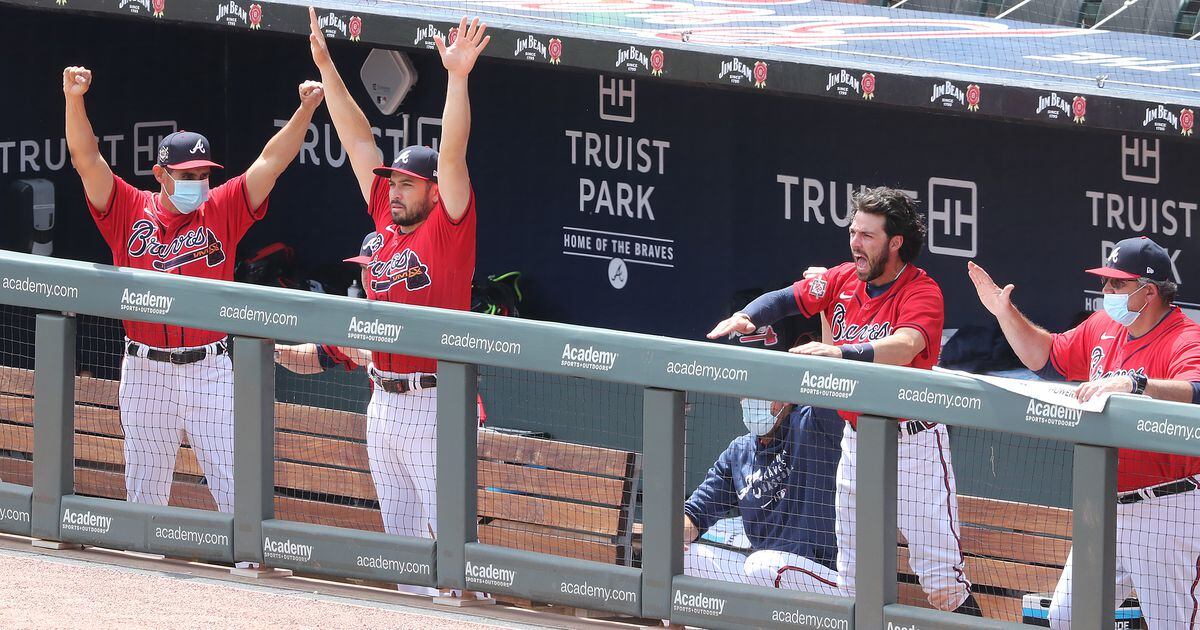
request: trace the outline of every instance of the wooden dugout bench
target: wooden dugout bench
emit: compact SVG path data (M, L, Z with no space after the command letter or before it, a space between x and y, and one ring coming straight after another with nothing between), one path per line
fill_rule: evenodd
M478 487L479 540L484 543L621 565L633 564L633 521L642 461L638 453L511 435L482 428L479 434ZM275 403L275 511L278 519L382 532L383 526L369 469L366 442L366 417L362 414L284 403ZM75 491L77 495L125 499L123 437L118 408L118 381L76 376L75 397ZM33 371L0 366L0 479L29 486L32 480L33 426ZM170 505L213 510L215 506L194 453L185 441L178 455Z
M633 565L642 527L633 521L642 461L639 453L503 434L485 429L479 433L478 496L480 542L620 565ZM277 518L382 532L382 523L370 474L365 443L366 421L362 414L276 402L275 476ZM1070 548L1071 512L1065 509L960 495L960 519L967 574L987 617L1015 621L1021 620L1021 598L1025 593L1053 591ZM121 500L125 497L122 429L117 408L117 381L76 377L76 493ZM31 485L33 441L33 372L0 366L0 479ZM216 509L194 454L185 443L178 455L171 505L204 509ZM909 567L907 547L902 542L898 549L900 603L929 607Z

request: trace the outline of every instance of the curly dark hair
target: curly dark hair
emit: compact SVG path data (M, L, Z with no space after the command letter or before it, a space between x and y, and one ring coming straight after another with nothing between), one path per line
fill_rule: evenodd
M879 187L860 191L854 194L851 201L852 208L851 219L860 211L885 217L885 230L888 237L901 236L904 240L898 252L901 260L906 263L916 259L922 251L926 236L926 227L922 215L918 210L916 201L901 190L887 187Z

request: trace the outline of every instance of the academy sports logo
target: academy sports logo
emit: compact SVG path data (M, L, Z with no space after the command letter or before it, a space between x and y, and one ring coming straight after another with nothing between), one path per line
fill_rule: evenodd
M516 57L523 57L528 60L535 61L539 56L543 59L548 59L549 53L546 45L532 35L527 35L526 37L517 40L513 56Z
M1083 410L1056 404L1043 402L1030 398L1026 412L1025 421L1058 426L1074 427L1081 423Z
M679 589L674 592L672 611L708 616L720 616L728 600L722 598L706 596L702 593L685 593Z
M889 322L875 323L876 322L860 325L846 323L846 308L844 304L839 303L835 306L833 315L830 319L830 325L833 341L837 342L842 341L849 343L857 343L878 340L891 334L891 326Z
M120 304L120 310L125 311L159 315L169 314L175 298L163 295L156 294L148 290L142 293L134 292L127 288L123 292Z
M571 367L602 371L608 371L613 368L620 353L596 350L594 346L589 346L585 348L575 347L568 343L566 343L562 352L561 365L565 367Z
M395 560L380 555L376 556L366 556L358 555L356 559L356 566L387 571L400 574L431 575L432 569L429 564Z
M840 96L847 96L852 92L856 94L862 94L861 80L843 69L836 72L832 72L828 74L827 83L825 88L826 92L833 92Z
M1039 116L1044 114L1049 119L1057 119L1067 115L1072 112L1072 106L1054 91L1047 95L1039 96L1037 106L1035 112Z
M112 517L95 514L90 510L84 512L72 511L68 508L63 511L61 529L100 534L109 533L112 523Z
M230 26L236 26L239 22L247 26L250 23L248 10L242 8L238 3L233 0L229 0L223 4L218 5L215 21L219 23L223 22Z
M638 72L640 67L644 70L650 69L650 59L646 54L636 47L631 45L627 48L618 51L614 67L623 68L627 71L632 72Z
M738 85L744 81L748 83L751 81L753 74L752 69L736 57L730 60L721 62L718 78L727 81L731 84Z
M423 264L417 254L410 249L394 254L390 260L384 261L380 260L371 262L368 266L372 289L376 292L385 292L398 284L404 284L408 291L415 291L429 286L431 281L427 265Z
M496 586L506 588L511 588L515 580L516 571L507 569L499 568L490 563L485 566L478 565L468 561L466 564L466 577L475 583L490 586Z
M417 28L413 43L414 46L422 46L428 49L436 49L436 45L435 38L441 38L445 43L446 39L444 33L436 26L432 24Z
M312 557L314 547L310 545L297 544L288 539L284 541L273 541L268 537L264 537L263 548L264 559L268 559L285 560L295 562L310 562Z
M340 37L347 37L349 30L349 25L332 11L325 15L318 17L318 24L322 31L326 37L335 38L340 33Z
M1145 112L1143 123L1143 127L1149 127L1161 132L1167 131L1168 127L1175 130L1179 130L1179 117L1173 112L1162 105L1158 105L1157 107L1147 108Z
M162 243L157 238L157 226L149 220L140 219L133 225L127 245L127 251L131 257L140 257L145 254L158 259L152 262L152 267L159 271L169 271L203 259L210 268L220 265L226 260L222 244L209 228L198 227L176 237L169 243Z
M377 318L370 321L357 319L353 315L348 326L347 338L351 340L366 341L374 341L386 343L392 343L397 341L404 327L398 324L383 322Z
M800 393L813 394L838 398L851 398L860 381L854 379L839 377L833 374L815 374L806 370L800 384Z
M956 86L953 82L947 80L940 84L934 84L930 101L932 103L938 103L945 107L950 108L955 107L955 103L962 105L966 105L966 93Z

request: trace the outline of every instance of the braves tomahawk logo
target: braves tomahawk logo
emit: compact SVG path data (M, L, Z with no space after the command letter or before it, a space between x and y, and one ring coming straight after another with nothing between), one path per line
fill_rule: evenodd
M158 258L151 263L153 268L159 271L169 271L203 259L208 267L215 267L224 262L226 257L222 243L210 229L203 227L198 227L174 238L168 243L160 242L157 237L157 226L149 220L141 219L134 223L127 245L129 255L136 258L145 255Z
M431 280L427 266L422 262L417 254L410 249L406 249L401 252L395 254L388 260L373 261L368 267L371 280L371 289L376 292L385 292L397 284L405 284L407 291L414 291L430 286Z
M846 324L846 307L839 302L834 308L833 315L830 321L831 333L834 342L844 341L851 343L856 343L876 340L890 335L892 331L891 322L874 322L862 325Z

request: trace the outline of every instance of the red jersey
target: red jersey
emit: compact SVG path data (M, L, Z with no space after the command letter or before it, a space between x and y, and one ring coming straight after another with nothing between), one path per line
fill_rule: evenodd
M112 252L114 265L201 278L232 281L237 244L250 226L265 215L268 203L264 201L258 208L251 208L245 185L245 175L240 175L211 190L209 199L191 214L175 214L159 206L157 193L137 189L114 174L113 190L105 208L97 208L88 201L89 210ZM224 338L227 333L127 320L123 323L127 336L138 343L160 348L173 348L206 345ZM122 311L165 314L171 309L164 297L127 289L121 300Z
M1104 311L1097 311L1076 328L1064 333L1054 335L1049 360L1054 368L1069 381L1089 381L1111 376L1138 373L1148 378L1200 382L1200 326L1185 316L1178 307L1173 307L1163 320L1141 337L1131 338L1126 328L1113 320ZM1118 491L1123 492L1165 483L1200 473L1200 457L1123 449L1119 449Z
M476 248L476 225L475 198L472 190L464 216L456 222L450 218L440 199L425 221L412 232L404 233L392 222L388 179L376 176L373 183L369 208L377 232L385 238L382 246L375 252L369 265L367 295L368 299L467 311L470 307L470 288L475 266ZM436 373L436 361L428 358L380 352L373 352L373 361L377 369L400 373L422 372Z
M938 362L944 318L944 303L940 287L925 271L909 264L882 294L872 298L866 291L867 284L857 278L853 262L848 262L828 270L824 274L796 282L793 286L793 295L803 315L810 318L822 312L827 317L834 346L868 342L889 336L903 328L912 328L924 336L925 348L906 366L921 369L930 369ZM838 411L854 427L859 414L855 412Z

